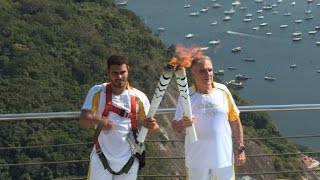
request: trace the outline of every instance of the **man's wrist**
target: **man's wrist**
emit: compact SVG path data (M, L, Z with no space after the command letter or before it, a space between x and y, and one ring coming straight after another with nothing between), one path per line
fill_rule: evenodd
M182 121L180 120L181 121L177 120L174 120L173 122L173 126L176 131L180 133L181 132L183 128Z
M240 152L244 152L246 149L246 147L242 144L241 144L237 146L237 150Z

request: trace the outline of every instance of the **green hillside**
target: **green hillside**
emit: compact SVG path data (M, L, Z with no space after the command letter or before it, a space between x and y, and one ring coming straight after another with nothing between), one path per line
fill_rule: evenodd
M79 111L87 92L92 85L101 83L107 80L104 74L104 66L106 58L115 53L129 57L130 63L130 76L129 80L132 85L144 91L151 99L163 66L168 60L169 52L161 41L138 17L128 10L117 8L111 0L0 0L0 114L17 113ZM0 122L0 147L19 147L45 145L53 145L90 142L94 130L80 127L77 119L65 121L44 119L40 120L6 121ZM0 157L0 164L8 164L78 160L88 160L90 148L75 145L70 147L53 147L26 149L1 150ZM85 177L88 163L67 163L18 166L0 166L0 179L53 179L67 177ZM246 137L258 137L277 136L281 135L266 113L243 113L241 117L245 126ZM267 153L297 152L296 146L287 142L287 139L260 141L256 143ZM302 166L297 157L287 156L273 158L275 170L301 170ZM166 173L176 172L174 168L160 163L155 163L141 174L157 174L157 168ZM157 144L152 145L148 144L147 147L151 155L162 155L166 153L158 152ZM302 179L296 174L281 174L277 177L290 177L294 179ZM238 104L243 105L248 103L240 100L235 94ZM165 128L170 129L170 124L161 124ZM163 135L161 134L154 139L163 139ZM161 144L166 147L174 147L167 144ZM168 107L173 107L172 103L167 103Z

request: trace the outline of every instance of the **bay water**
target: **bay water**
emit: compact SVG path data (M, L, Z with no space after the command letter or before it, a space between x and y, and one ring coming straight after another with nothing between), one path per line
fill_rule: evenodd
M233 5L231 0L133 0L129 0L126 6L120 7L129 9L139 16L162 40L168 46L181 43L186 47L196 46L209 48L203 52L213 59L215 70L223 69L226 74L218 77L225 81L235 79L235 74L243 74L252 78L244 82L244 88L237 91L241 97L258 105L314 104L320 103L320 73L316 71L320 69L320 46L315 43L320 40L320 30L315 28L320 25L320 0L315 0L309 3L305 0L294 1L290 0L265 0L259 3L252 0L239 1L241 5ZM282 134L286 136L320 134L320 110L309 110L307 111L294 111L272 112L271 114ZM291 140L320 150L320 138L292 139ZM231 15L231 20L227 21L222 20L226 15L226 11L235 10ZM301 32L300 41L293 41L293 32ZM275 77L275 81L264 81L264 75L271 75ZM241 46L241 51L237 53L232 52L231 48ZM220 44L214 46L208 43L214 40L220 40ZM254 58L255 62L246 62L244 58ZM220 4L221 8L213 8L213 4ZM193 38L186 38L186 34L194 34ZM190 16L190 14L199 12L198 16ZM231 66L237 68L234 70L227 70ZM295 68L289 68L294 64L298 66ZM244 23L245 18L252 20ZM281 25L288 25L284 28L280 28ZM185 9L186 4L191 6ZM266 26L260 25L267 22ZM254 31L254 27L260 28ZM303 20L299 23L294 21Z

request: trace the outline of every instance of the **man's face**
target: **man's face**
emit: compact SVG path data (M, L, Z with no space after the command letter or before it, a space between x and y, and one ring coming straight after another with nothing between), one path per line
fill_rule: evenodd
M198 85L211 85L213 81L213 66L210 60L204 60L206 61L202 61L194 65L192 72L192 76L197 86Z
M112 85L117 88L122 88L126 86L127 85L128 77L128 66L125 64L121 64L123 65L111 65L108 74L110 78L111 85Z

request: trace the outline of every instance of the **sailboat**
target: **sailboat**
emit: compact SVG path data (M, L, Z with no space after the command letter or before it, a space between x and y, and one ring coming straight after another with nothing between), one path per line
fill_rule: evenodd
M275 81L277 79L274 77L269 75L265 75L264 78L265 80L270 81Z
M191 7L190 3L186 1L184 7L185 8L190 8Z
M268 73L268 68L264 76L264 80L270 81L274 81L277 79L275 77L269 74Z

